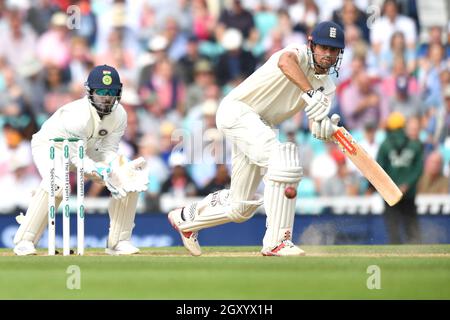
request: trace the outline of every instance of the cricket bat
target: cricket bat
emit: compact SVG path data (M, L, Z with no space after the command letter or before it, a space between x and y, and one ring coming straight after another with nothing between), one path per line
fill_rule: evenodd
M403 195L399 188L377 162L358 144L347 130L343 127L335 127L336 130L332 137L333 141L338 145L341 150L355 165L360 171L375 188L378 192L389 205L392 206L399 202Z

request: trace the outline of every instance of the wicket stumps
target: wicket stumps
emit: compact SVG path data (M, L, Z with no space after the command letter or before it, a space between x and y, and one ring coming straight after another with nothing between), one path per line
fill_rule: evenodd
M77 255L84 255L84 168L83 164L84 158L84 145L83 140L76 138L55 138L50 140L49 158L50 162L50 182L48 208L48 255L55 255L56 247L55 235L56 231L55 218L56 214L55 187L55 149L56 143L62 143L62 154L63 182L64 183L62 204L63 224L63 255L70 255L70 206L69 202L70 198L70 152L69 143L77 143L77 155L78 159L77 172Z

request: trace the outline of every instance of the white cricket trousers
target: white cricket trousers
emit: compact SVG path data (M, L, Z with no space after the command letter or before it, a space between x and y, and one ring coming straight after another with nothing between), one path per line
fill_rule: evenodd
M216 121L217 127L232 144L232 167L230 193L231 201L235 203L247 200L252 200L257 188L265 174L271 152L279 143L274 130L268 125L264 123L260 117L251 107L244 103L239 101L223 99L216 113Z

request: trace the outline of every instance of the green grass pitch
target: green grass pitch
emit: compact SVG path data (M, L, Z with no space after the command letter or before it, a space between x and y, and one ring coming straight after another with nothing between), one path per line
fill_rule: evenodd
M403 245L399 246L301 246L308 254L303 257L263 257L258 254L259 247L205 247L203 257L190 257L182 247L142 249L140 255L121 257L106 256L101 249L88 249L85 256L60 256L48 257L43 249L37 256L19 257L13 255L9 249L0 249L0 299L189 299L193 300L202 299L273 299L277 300L318 299L450 299L450 245ZM378 276L380 288L368 289L367 282L375 284L373 277ZM368 273L369 266L378 266L379 274ZM73 274L69 266L78 266L80 273ZM70 287L80 283L80 289L69 289Z

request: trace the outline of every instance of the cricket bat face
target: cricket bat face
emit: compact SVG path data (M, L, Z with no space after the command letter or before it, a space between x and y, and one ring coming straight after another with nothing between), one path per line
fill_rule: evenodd
M402 198L403 194L397 186L388 175L374 159L370 157L368 153L360 146L356 142L347 130L343 127L338 127L333 136L333 141L338 145L341 150L355 165L360 171L375 188L387 203L391 206L395 205Z

